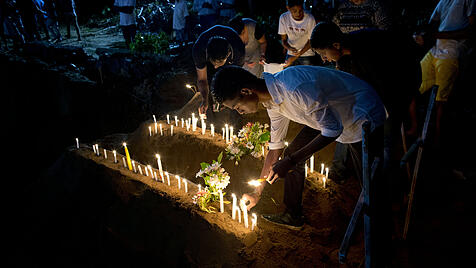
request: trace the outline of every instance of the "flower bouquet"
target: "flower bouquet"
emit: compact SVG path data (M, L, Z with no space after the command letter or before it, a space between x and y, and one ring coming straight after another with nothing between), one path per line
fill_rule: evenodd
M270 139L270 132L266 129L269 127L268 124L261 124L258 122L253 123L249 122L239 131L237 136L232 138L232 141L225 150L227 159L231 160L235 160L235 164L237 165L243 155L251 154L254 158L264 157L264 150L267 146Z
M221 163L223 155L223 151L218 157L217 161L213 160L212 164L206 163L201 163L201 169L196 175L196 177L202 177L206 186L203 190L194 195L193 200L194 204L198 204L201 210L211 213L216 208L208 204L211 202L219 201L219 190L221 190L224 196L226 194L222 191L227 187L230 181L230 177L223 167L221 167Z

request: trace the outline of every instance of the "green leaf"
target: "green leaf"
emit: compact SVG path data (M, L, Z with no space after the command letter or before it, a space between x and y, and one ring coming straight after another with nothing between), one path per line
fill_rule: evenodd
M218 159L218 163L221 163L223 155L223 153L222 151L219 155L217 161Z
M270 132L266 132L262 134L261 134L259 138L260 142L266 142L270 140Z
M201 162L203 163L200 163L201 167L202 170L207 168L209 165L209 164L205 162Z

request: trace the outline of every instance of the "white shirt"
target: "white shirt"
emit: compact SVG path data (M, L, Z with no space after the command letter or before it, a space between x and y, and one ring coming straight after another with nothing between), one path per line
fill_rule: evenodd
M135 9L134 10L131 14L120 12L120 21L119 25L123 26L134 25L136 24L135 15ZM136 3L136 1L134 0L115 0L115 1L114 5L117 6L121 7L126 6L133 6L135 7Z
M185 18L189 15L186 2L185 0L181 0L175 4L173 15L173 29L178 30L184 29L185 28L186 20Z
M476 7L475 0L441 0L436 7L429 21L439 21L438 31L452 31L464 29L469 26L469 17L476 14ZM467 50L469 44L467 40L441 39L437 39L436 44L431 50L433 56L440 59L457 59L461 54Z
M272 100L263 104L267 109L271 124L270 131L272 136L268 147L272 150L284 148L284 139L286 135L290 120L321 131L322 135L328 137L337 137L337 141L344 143L353 143L361 141L361 127L364 121L370 121L372 130L383 124L386 117L384 105L374 89L364 81L348 73L328 68L316 66L293 66L275 74L264 73L263 76Z
M287 41L289 45L297 49L298 51L301 50L310 39L310 37L316 23L313 15L306 11L304 12L304 16L301 21L297 21L293 19L291 13L288 11L281 15L279 19L279 23L278 34L283 35L287 35L288 39ZM313 56L314 52L310 49L300 56ZM288 50L288 54L293 56L297 54Z

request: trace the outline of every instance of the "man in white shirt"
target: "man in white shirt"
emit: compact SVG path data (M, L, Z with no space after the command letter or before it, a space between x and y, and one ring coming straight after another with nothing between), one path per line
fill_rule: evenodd
M345 143L355 143L361 141L362 125L365 121L371 122L372 134L369 150L375 155L382 153L383 134L382 127L386 116L384 107L381 100L373 88L365 82L350 74L328 68L313 66L297 66L288 68L276 74L263 73L263 79L258 78L244 69L234 66L226 66L217 72L213 79L211 91L215 101L242 114L256 112L260 103L266 107L271 121L271 140L269 144L269 150L260 177L265 177L271 185L278 177L285 178L284 202L286 209L283 213L272 215L262 215L267 220L294 229L299 229L303 226L302 207L302 193L304 185L304 162L313 154L334 141ZM284 142L290 120L305 125L301 131L285 150L283 159L278 161L285 147ZM264 182L255 192L243 195L244 199L249 200L248 209L254 207L259 200L265 185Z
M282 45L287 51L285 67L293 65L312 65L312 59L315 54L312 50L310 44L310 37L313 29L316 24L314 17L308 12L303 10L303 0L287 0L287 7L288 11L282 14L279 19L279 24L278 33L281 37Z
M133 42L136 34L136 22L134 8L135 10L136 0L115 0L114 6L119 12L120 16L120 20L119 24L122 30L123 34L127 47Z

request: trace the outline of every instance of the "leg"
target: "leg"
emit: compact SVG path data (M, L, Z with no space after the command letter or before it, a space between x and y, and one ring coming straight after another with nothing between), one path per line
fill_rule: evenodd
M298 216L302 215L302 193L304 186L304 160L303 162L298 163L294 169L286 175L285 181L284 198L284 203L288 211L294 216ZM317 136L321 132L306 126L305 126L286 149L284 153L284 156L290 155L301 148L307 144Z
M73 20L74 25L77 35L77 40L80 41L81 41L81 37L80 30L78 22L77 17L75 14Z
M332 175L329 177L336 182L345 179L347 171L346 166L348 147L348 146L349 145L338 142L337 141L336 145L332 162L332 166L331 173Z

